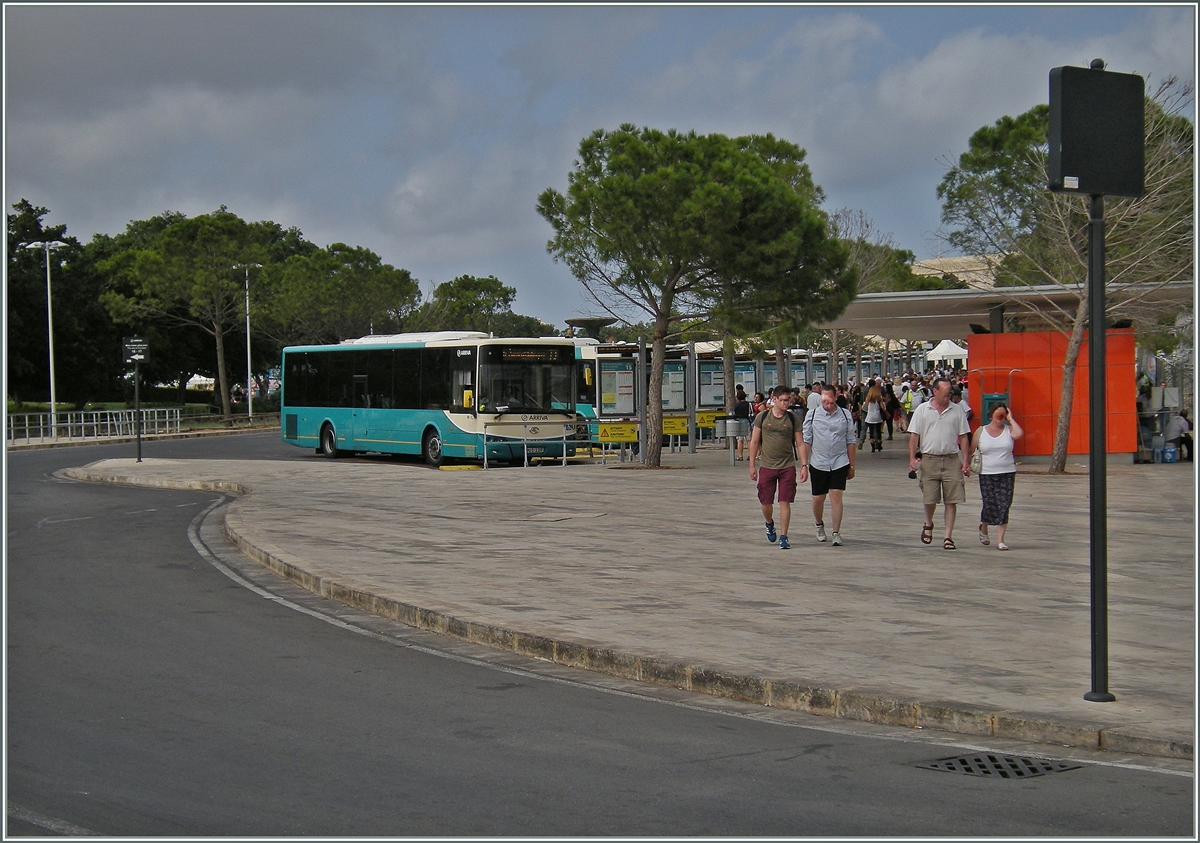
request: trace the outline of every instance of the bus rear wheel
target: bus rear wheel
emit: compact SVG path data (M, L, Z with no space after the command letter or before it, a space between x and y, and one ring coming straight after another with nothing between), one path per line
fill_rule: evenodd
M439 432L435 428L431 428L424 434L422 450L426 464L436 468L441 466L444 460L442 448L442 443Z
M327 424L321 429L319 453L327 459L336 459L339 455L335 431L332 426Z

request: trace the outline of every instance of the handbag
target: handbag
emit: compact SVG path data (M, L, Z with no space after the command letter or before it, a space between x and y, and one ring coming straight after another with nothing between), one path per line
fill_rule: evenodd
M969 468L972 473L978 474L982 467L982 449L977 448L971 456L969 463Z

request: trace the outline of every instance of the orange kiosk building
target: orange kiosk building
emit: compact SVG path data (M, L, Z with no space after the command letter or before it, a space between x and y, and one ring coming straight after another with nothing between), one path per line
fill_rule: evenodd
M1003 394L1026 435L1015 443L1016 456L1047 456L1052 454L1061 400L1063 373L1068 337L1057 331L1042 332L974 334L968 338L969 402L979 420L985 419L985 407ZM1136 408L1136 361L1134 329L1108 329L1106 354L1107 454L1131 456L1137 452L1138 418ZM1085 335L1075 371L1068 455L1089 453L1089 337Z

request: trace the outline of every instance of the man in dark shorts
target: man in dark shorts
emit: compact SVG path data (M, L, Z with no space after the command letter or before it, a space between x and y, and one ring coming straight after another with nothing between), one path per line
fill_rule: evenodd
M791 505L796 495L796 459L801 443L801 425L789 408L791 401L791 389L781 385L775 390L771 406L754 418L749 455L750 466L749 477L757 482L758 496L764 518L768 542L775 542L778 536L780 549L790 549L787 533L790 521ZM777 489L779 498L780 522L778 534L773 519L773 504Z
M803 445L799 478L802 483L811 475L812 487L812 503L818 541L825 542L827 538L823 522L824 504L827 495L831 498L832 532L832 546L843 546L840 530L843 513L843 495L847 480L853 478L855 469L856 441L855 425L851 412L837 405L837 391L831 386L825 386L821 394L821 407L805 416L802 433Z

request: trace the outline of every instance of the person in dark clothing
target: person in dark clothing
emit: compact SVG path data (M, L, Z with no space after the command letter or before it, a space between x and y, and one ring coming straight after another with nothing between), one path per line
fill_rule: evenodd
M732 413L733 417L740 421L743 420L749 421L751 417L751 405L741 384L736 386L735 404ZM737 440L737 453L736 460L741 461L745 459L746 437L738 435Z

